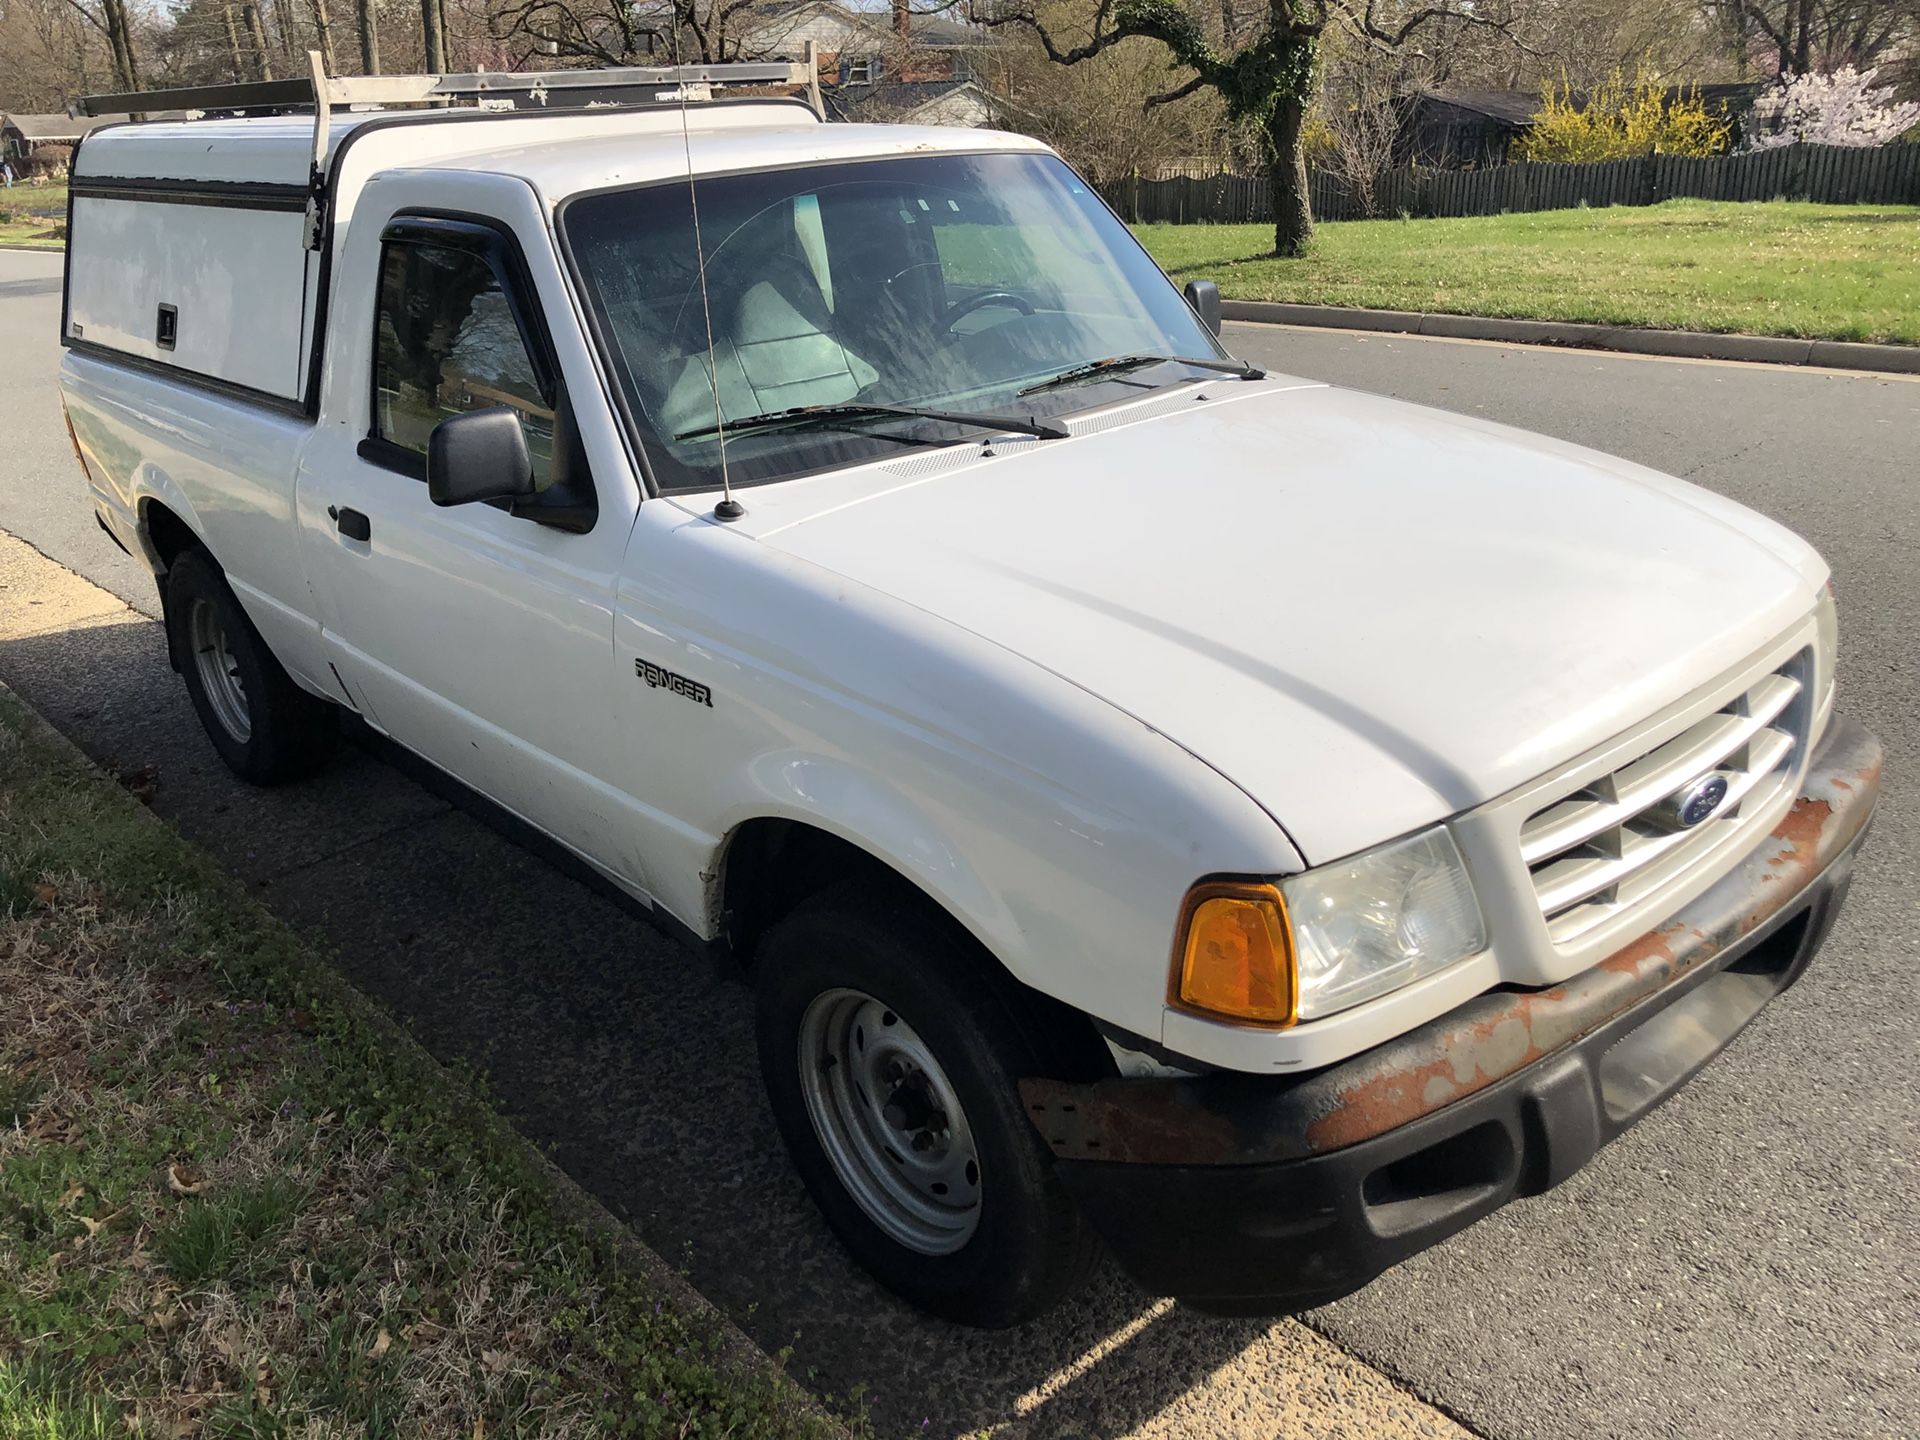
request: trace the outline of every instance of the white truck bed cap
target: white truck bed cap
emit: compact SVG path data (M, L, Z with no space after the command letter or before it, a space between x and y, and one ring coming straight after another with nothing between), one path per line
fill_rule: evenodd
M296 115L110 125L89 137L74 159L75 179L169 179L225 183L306 185L310 179L314 137L314 118ZM529 126L556 150L593 136L630 145L636 136L671 133L677 147L682 121L679 108L562 110L504 115L470 109L360 112L334 116L328 124L325 151L328 170L347 137L373 123L405 129L387 136L381 154L387 164L469 167L473 156L532 149L524 137ZM803 105L782 101L689 105L685 121L693 132L819 129L821 125Z

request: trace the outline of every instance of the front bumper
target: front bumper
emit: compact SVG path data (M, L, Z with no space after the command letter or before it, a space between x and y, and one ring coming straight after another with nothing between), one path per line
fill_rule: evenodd
M1390 1043L1312 1075L1286 1079L1230 1073L1175 1079L1110 1079L1083 1085L1028 1079L1020 1087L1032 1120L1054 1150L1063 1179L1123 1266L1146 1289L1220 1312L1281 1313L1332 1301L1517 1197L1549 1190L1677 1089L1803 973L1839 910L1878 794L1881 745L1860 725L1836 716L1811 762L1798 800L1764 844L1670 921L1565 983L1542 991L1494 990Z

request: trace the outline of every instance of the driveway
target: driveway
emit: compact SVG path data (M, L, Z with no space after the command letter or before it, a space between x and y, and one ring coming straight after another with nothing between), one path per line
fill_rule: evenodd
M0 643L0 675L98 758L125 771L157 767L153 804L240 873L280 912L325 934L352 979L404 1017L437 1055L472 1062L517 1124L771 1350L795 1342L794 1371L827 1392L867 1382L881 1434L1111 1436L1448 1434L1450 1423L1380 1380L1371 1364L1488 1436L1906 1436L1920 1405L1916 1067L1920 1016L1914 897L1919 610L1909 579L1920 533L1920 382L1235 326L1228 341L1242 354L1289 370L1529 426L1678 472L1769 512L1812 537L1835 564L1843 614L1842 703L1888 742L1887 794L1846 915L1811 975L1701 1077L1557 1192L1512 1207L1302 1324L1215 1320L1144 1299L1107 1273L1083 1303L1021 1332L985 1336L924 1319L869 1286L833 1245L786 1166L759 1094L745 996L597 892L565 876L377 757L354 750L313 784L271 793L235 786L213 758L151 626L86 602ZM52 389L58 299L45 258L0 255L0 383L8 440L0 455L0 526L152 614L151 582L96 531L83 505ZM12 617L53 569L36 557L0 549L1 603Z

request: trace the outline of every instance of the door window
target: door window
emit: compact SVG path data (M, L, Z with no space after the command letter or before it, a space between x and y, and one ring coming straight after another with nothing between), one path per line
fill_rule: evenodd
M554 418L507 291L489 255L471 249L410 241L387 243L383 251L374 361L374 438L419 461L422 476L429 436L442 419L476 409L506 405L518 413L528 440L537 486L545 488L551 476Z

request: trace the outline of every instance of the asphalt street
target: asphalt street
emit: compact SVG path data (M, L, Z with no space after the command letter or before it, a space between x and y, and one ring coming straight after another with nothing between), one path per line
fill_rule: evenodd
M1274 367L1533 428L1660 467L1751 504L1808 535L1833 562L1842 611L1842 703L1887 742L1887 791L1846 914L1812 972L1697 1080L1556 1192L1511 1207L1300 1325L1211 1319L1143 1299L1112 1273L1063 1314L1014 1334L982 1335L926 1321L875 1290L841 1257L786 1167L759 1094L745 996L630 916L370 755L352 751L317 781L288 791L253 792L228 780L201 734L151 626L75 619L0 646L0 675L104 764L157 771L154 806L226 861L283 914L326 935L352 979L402 1015L436 1054L474 1063L518 1125L771 1350L795 1340L794 1371L827 1391L868 1383L882 1433L1084 1436L1305 1434L1287 1419L1319 1404L1316 1434L1383 1432L1375 1379L1318 1339L1326 1336L1483 1434L1500 1437L1911 1436L1920 1407L1920 1104L1920 950L1914 877L1920 825L1920 598L1920 380L1231 325L1236 352ZM152 615L152 582L94 529L60 422L56 392L57 260L0 252L0 526ZM1397 1417L1407 1433L1445 1433L1417 1406Z

